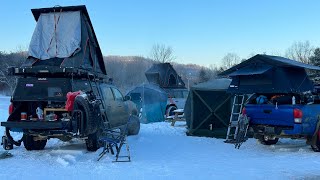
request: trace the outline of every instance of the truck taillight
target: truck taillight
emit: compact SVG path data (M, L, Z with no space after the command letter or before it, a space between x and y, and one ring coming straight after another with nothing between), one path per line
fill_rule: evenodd
M293 111L294 119L294 123L302 123L302 119L303 113L300 109L294 109Z
M245 106L242 110L242 114L245 115L246 115L246 110Z
M9 105L9 115L11 115L14 109L14 107L12 103Z

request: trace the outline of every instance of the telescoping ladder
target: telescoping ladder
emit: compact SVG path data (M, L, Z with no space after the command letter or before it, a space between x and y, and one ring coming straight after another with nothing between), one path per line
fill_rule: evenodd
M234 97L232 107L230 118L229 126L228 127L227 134L225 142L228 143L239 143L238 141L240 140L238 137L237 139L238 131L239 133L240 120L242 120L241 116L243 107L245 100L245 96L247 95L242 95L236 94ZM244 141L244 139L242 139L241 137L241 141ZM247 131L247 126L245 130L246 131ZM244 133L246 134L246 132Z

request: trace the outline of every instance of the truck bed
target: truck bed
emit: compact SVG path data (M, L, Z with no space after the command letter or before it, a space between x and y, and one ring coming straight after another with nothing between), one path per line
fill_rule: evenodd
M250 119L250 125L253 126L259 125L260 126L267 126L272 127L283 128L284 131L281 133L288 134L313 135L320 116L320 104L313 104L307 105L309 104L284 105L262 104L248 104L245 106L247 115ZM298 109L302 111L303 114L301 123L295 123L294 120L294 112L293 114L294 109ZM288 128L292 130L284 130Z
M292 127L294 124L293 110L296 108L300 108L300 106L298 105L280 105L276 106L271 104L249 104L245 106L246 110L246 114L250 117L250 124L255 125L261 125L259 124L274 126L283 126Z

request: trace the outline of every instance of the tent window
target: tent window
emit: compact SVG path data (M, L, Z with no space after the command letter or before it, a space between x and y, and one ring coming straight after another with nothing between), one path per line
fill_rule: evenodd
M176 85L177 83L176 84L176 79L174 75L172 74L170 74L169 81L169 85Z

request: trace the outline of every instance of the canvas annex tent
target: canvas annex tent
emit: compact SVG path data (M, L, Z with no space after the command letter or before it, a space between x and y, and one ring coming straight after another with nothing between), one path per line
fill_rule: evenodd
M231 112L231 106L232 94L227 93L227 90L231 82L231 79L221 78L202 83L191 87L186 104L184 110L188 128L187 135L204 136L221 138L225 138L226 136L229 120Z
M225 71L220 74L221 75L232 77L232 81L229 87L228 92L238 94L265 93L299 93L311 90L313 90L313 83L309 78L307 74L305 69L316 70L320 70L320 67L302 63L297 61L277 56L261 55L259 54Z
M149 83L156 84L157 84L162 88L185 88L185 84L170 63L157 63L159 64L155 64L149 69L145 72L145 75Z
M148 84L143 84L141 85L136 87L127 93L131 98L132 101L136 104L137 108L140 112L139 118L141 123L160 122L165 120L164 117L167 101L167 94L166 92L156 85Z
M71 67L86 70L104 75L106 75L106 71L104 61L92 24L85 6L77 6L61 7L57 6L52 8L32 9L32 12L37 23L30 44L28 52L28 57L22 67L44 66L67 67Z

